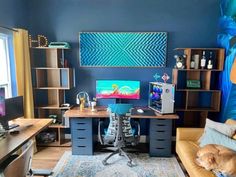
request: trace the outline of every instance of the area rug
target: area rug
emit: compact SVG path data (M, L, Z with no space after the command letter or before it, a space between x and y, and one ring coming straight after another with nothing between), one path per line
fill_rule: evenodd
M149 155L145 153L135 154L130 154L130 155L136 165L132 167L127 166L127 160L122 156L116 155L112 157L108 160L109 165L105 166L102 164L102 160L109 154L107 153L98 153L92 156L74 155L71 154L71 151L66 151L61 158L57 164L53 171L54 172L53 177L183 177L185 176L177 161L175 157L167 158L149 157Z
M175 157L165 158L149 157L149 155L145 153L142 153L138 155L134 154L130 154L135 164L133 167L127 166L127 160L122 156L116 155L112 157L108 160L109 165L105 166L102 164L102 160L109 154L107 153L99 153L92 156L72 155L70 151L66 151L61 158L57 164L53 171L54 173L53 177L183 177L185 176Z

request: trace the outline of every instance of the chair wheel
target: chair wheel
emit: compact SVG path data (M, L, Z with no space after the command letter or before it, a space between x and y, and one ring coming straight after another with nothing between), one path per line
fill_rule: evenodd
M104 166L108 165L107 161L103 160L102 163Z
M127 164L130 168L131 167L134 165L132 165L132 161L128 161Z

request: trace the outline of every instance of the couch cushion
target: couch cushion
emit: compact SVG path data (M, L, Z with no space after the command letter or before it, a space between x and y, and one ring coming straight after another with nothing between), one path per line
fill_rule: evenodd
M187 171L191 177L215 177L215 176L212 172L208 171L203 168L199 166L195 163L197 151L198 151L199 147L197 142L189 141L177 141L176 144L176 151L184 166Z

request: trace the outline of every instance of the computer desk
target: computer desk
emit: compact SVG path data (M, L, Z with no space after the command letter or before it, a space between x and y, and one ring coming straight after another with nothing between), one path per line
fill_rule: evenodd
M17 151L23 145L29 140L34 137L41 131L47 127L52 123L52 119L30 119L18 118L13 121L14 124L19 124L20 126L14 129L19 130L19 133L15 134L13 134L7 133L6 137L0 140L0 164L5 160L13 153Z
M72 155L93 155L93 149L94 133L93 135L94 118L108 118L109 114L107 111L106 107L96 107L97 112L92 112L90 108L86 108L81 111L79 107L75 107L70 110L66 111L64 116L69 118L70 124L72 144ZM159 156L166 157L171 156L172 127L172 120L179 118L177 114L166 114L164 115L156 113L148 108L142 108L145 112L141 114L134 110L131 115L131 118L135 118L150 119L149 130L149 156Z

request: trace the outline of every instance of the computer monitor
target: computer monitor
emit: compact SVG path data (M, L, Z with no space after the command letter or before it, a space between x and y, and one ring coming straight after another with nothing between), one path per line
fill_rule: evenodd
M4 129L8 130L16 127L20 125L13 124L9 125L8 123L9 121L17 118L22 117L24 116L23 103L23 96L16 96L18 97L14 97L6 99L5 100L5 116L4 116L0 118L0 122L4 128Z
M4 88L0 88L0 118L3 116L5 116L5 89Z
M97 80L96 83L96 98L103 98L108 99L112 98L119 99L140 99L140 81L124 80Z

